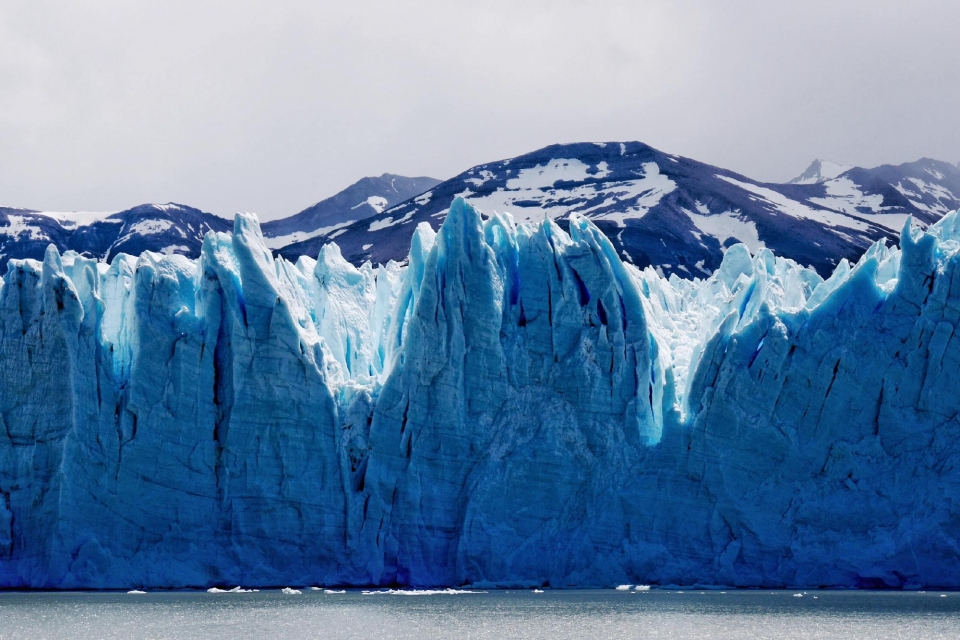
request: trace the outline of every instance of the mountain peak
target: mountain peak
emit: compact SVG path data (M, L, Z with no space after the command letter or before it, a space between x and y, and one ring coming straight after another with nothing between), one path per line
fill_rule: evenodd
M787 184L816 184L828 181L838 177L845 172L853 168L852 166L835 163L827 160L815 159L803 173L787 182Z
M301 241L322 233L329 233L345 227L350 224L379 214L389 207L425 192L441 182L437 179L426 177L409 177L384 173L379 176L362 178L338 193L317 203L290 217L265 223L261 226L271 248L278 248L288 243Z

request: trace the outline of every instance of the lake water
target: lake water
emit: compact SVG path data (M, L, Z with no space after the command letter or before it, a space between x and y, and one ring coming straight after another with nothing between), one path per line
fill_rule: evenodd
M0 593L0 638L418 638L562 638L739 639L743 638L864 639L960 638L960 593L926 592L800 591L745 591L655 590L644 592L606 590L562 591L502 591L449 595L365 595L357 590L338 595L306 590L300 595L286 595L275 589L251 593L162 592L139 595L120 593Z

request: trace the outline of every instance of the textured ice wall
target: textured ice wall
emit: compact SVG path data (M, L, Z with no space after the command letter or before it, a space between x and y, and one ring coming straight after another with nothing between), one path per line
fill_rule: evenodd
M844 262L828 280L764 250L754 257L741 245L728 249L720 271L705 281L668 280L624 266L605 237L587 220L573 219L569 235L549 221L530 227L497 215L487 220L459 199L438 234L421 224L406 264L355 268L332 245L293 264L270 256L254 217L238 215L233 234L208 234L199 261L152 254L117 257L109 266L51 249L43 262L11 261L0 299L0 586L95 587L315 584L499 584L606 585L627 582L749 585L960 586L960 475L954 466L960 444L960 346L954 336L960 313L957 215L951 214L925 233L904 229L901 249L874 246L855 267Z

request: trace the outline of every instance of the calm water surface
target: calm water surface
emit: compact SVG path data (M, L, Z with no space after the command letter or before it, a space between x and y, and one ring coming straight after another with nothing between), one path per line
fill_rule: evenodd
M294 596L266 590L256 593L161 592L138 595L119 593L0 593L0 638L255 638L582 638L721 639L731 638L866 639L960 638L960 593L906 592L807 591L801 598L794 595L803 591L672 591L626 592L610 590L582 591L504 591L451 595L365 595L358 591L334 595L310 590Z

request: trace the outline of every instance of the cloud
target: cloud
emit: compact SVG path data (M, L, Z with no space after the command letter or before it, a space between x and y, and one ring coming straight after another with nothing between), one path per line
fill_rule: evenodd
M0 203L54 209L116 209L147 201L178 201L224 215L248 209L268 219L291 214L365 176L387 172L448 177L472 165L566 141L639 139L658 147L769 180L789 179L816 156L865 165L912 160L925 155L956 161L960 130L953 122L960 98L960 52L951 33L960 16L956 3L821 2L403 2L8 2L0 2Z

